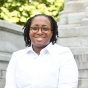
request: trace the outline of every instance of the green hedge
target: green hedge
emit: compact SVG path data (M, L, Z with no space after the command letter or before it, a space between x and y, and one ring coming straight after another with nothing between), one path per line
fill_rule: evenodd
M29 2L29 0L4 0L0 0L0 19L4 20L8 22L14 23L15 24L24 25L28 18L34 16L35 14L42 13L53 16L56 21L58 21L59 17L58 19L59 15L58 17L60 11L62 11L64 6L64 0L30 0L32 2Z

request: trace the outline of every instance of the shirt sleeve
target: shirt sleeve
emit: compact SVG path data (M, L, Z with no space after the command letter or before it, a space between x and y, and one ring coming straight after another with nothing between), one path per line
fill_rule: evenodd
M5 88L17 88L15 79L16 77L15 78L16 70L16 58L14 54L13 54L11 59L8 65L6 73L6 81Z
M62 56L61 67L60 68L59 79L58 88L77 88L78 80L78 70L76 62L73 56L73 55L70 50L66 52L64 52L64 54Z

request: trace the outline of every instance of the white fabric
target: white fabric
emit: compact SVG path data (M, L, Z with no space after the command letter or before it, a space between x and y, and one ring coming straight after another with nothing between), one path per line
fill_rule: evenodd
M6 83L5 88L75 88L77 87L78 77L78 71L76 63L72 54L69 48L60 46L56 44L52 45L52 43L50 43L47 47L41 50L40 55L37 55L32 49L32 47L29 47L25 49L15 52L13 54L8 66L6 74Z

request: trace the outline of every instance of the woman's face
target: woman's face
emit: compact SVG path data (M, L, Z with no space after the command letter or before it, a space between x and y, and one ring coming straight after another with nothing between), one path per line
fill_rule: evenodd
M32 22L30 26L29 36L31 41L31 43L33 46L34 47L39 47L43 48L50 43L50 41L52 37L51 25L49 20L47 20L49 19L43 16L38 16L36 17L32 20Z

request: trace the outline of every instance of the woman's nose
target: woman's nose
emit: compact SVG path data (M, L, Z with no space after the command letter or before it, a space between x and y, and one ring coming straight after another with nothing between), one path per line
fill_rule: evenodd
M38 33L42 33L42 29L40 28L39 27Z

